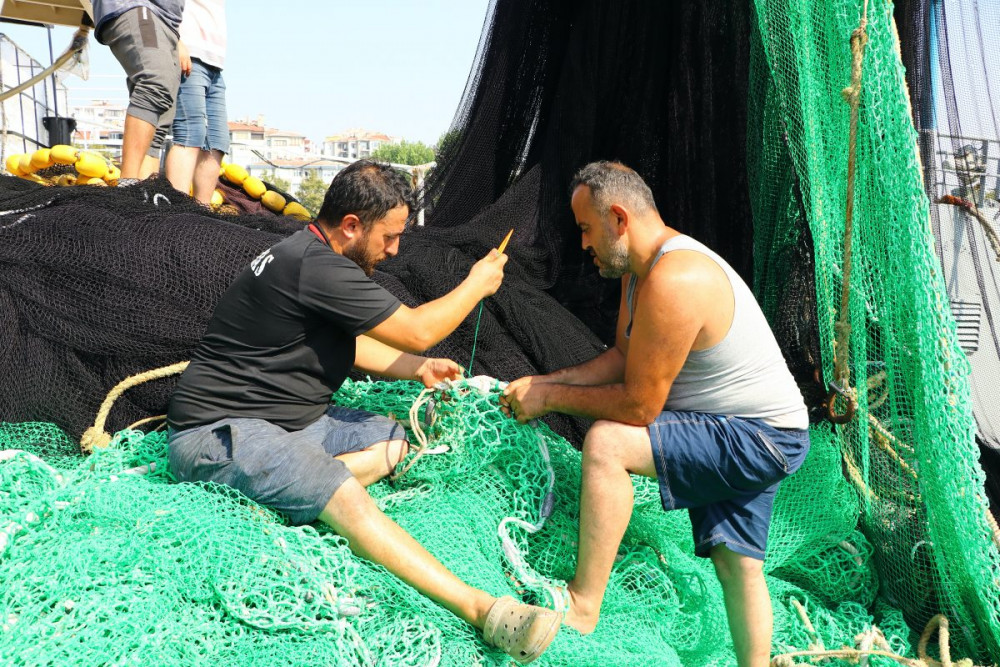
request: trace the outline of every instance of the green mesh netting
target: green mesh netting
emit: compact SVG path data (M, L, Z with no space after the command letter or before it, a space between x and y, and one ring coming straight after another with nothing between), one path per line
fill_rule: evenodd
M991 541L974 442L965 357L958 346L933 251L912 126L887 3L870 2L860 109L847 350L834 348L842 282L849 109L840 92L850 81L849 35L859 24L864 0L757 0L750 79L748 169L755 226L756 290L769 317L780 311L785 253L811 234L815 267L816 313L824 377L833 379L835 354L847 354L859 413L849 425L813 427L810 457L778 493L766 567L775 613L774 652L854 646L877 624L894 653L915 657L918 631L939 611L951 620L951 656L1000 661L1000 558ZM506 663L505 655L483 645L480 635L382 570L352 556L342 539L323 529L286 527L279 516L222 487L171 483L162 435L123 431L109 448L82 459L75 444L48 424L7 424L0 427L0 531L0 653L5 664L213 664L469 665ZM550 604L575 567L580 454L545 427L518 426L498 412L496 395L464 390L436 397L431 445L443 453L423 456L401 480L370 488L379 505L460 577L489 592ZM654 483L636 478L636 509L615 567L597 632L584 638L565 628L539 662L554 665L734 665L721 593L709 561L695 558L686 512L662 512ZM405 418L421 389L413 383L348 383L334 397L338 403ZM871 658L869 665L897 664L886 658Z
M504 664L506 656L484 645L478 633L383 570L351 555L343 539L323 529L285 526L279 517L223 487L172 483L167 466L164 435L122 431L110 447L85 458L69 456L70 442L46 424L19 424L0 428L0 447L23 449L0 466L0 579L8 583L0 594L0 653L18 664L306 664L443 665ZM496 393L460 388L435 397L433 424L427 428L435 454L424 455L397 483L380 482L369 489L379 505L461 578L487 591L550 604L575 567L580 454L545 426L521 426L500 413ZM597 632L585 637L565 628L542 659L544 665L733 665L721 593L709 561L695 558L687 513L662 511L655 482L636 478L636 510L616 565ZM819 429L806 464L780 490L767 555L776 614L776 649L805 648L812 640L791 601L805 606L819 636L837 647L877 621L896 646L908 651L913 641L897 610L872 608L878 584L870 543L855 528L859 505L840 472L838 445L829 432ZM422 387L413 383L349 383L335 395L336 403L406 418Z
M858 414L850 424L837 428L844 469L861 503L860 526L874 547L871 556L880 575L882 599L900 609L910 626L921 629L936 612L946 613L952 623L953 654L1000 661L1000 558L992 543L969 396L967 360L958 345L933 244L917 151L917 137L911 121L890 4L874 2L783 2L758 0L749 127L750 174L758 257L756 285L769 316L777 312L781 249L797 242L803 224L808 224L815 250L817 317L826 380L833 380L835 355L848 355L851 385L858 398ZM868 22L858 126L848 350L835 349L842 288L850 109L840 94L850 82L851 56L847 38L858 25L866 5Z

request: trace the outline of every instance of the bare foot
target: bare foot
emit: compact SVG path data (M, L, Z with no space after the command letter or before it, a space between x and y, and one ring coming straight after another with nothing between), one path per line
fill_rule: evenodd
M569 608L564 617L563 624L568 626L576 630L581 634L586 635L592 633L595 629L599 619L599 607L595 610L578 596L570 586L568 590L570 598L570 603Z

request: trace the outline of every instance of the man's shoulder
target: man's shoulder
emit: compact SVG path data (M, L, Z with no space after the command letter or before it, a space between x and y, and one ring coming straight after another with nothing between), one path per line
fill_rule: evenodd
M652 267L646 280L647 284L655 285L657 289L696 289L703 288L720 279L725 279L725 273L721 266L708 256L698 250L684 247L668 252Z

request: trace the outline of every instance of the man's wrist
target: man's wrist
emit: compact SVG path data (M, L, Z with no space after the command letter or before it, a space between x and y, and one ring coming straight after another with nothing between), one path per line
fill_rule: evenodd
M554 407L553 405L552 390L555 385L552 383L544 383L539 385L539 388L542 392L542 404L543 412L546 413L552 412Z
M428 360L427 358L421 357L411 354L412 370L410 374L413 380L422 381L422 378L424 367Z

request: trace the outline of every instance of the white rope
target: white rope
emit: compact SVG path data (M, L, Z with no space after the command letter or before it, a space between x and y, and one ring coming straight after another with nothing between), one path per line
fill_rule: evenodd
M545 493L538 510L538 519L534 524L517 517L510 516L502 519L498 527L498 532L503 550L518 580L530 588L543 590L547 598L542 603L558 612L566 612L569 608L570 599L567 586L557 583L537 573L529 566L517 544L510 536L508 525L514 525L532 534L540 530L551 515L554 505L554 487L555 477L549 452L546 443L537 432L537 420L532 420L530 424L546 467L548 479Z

